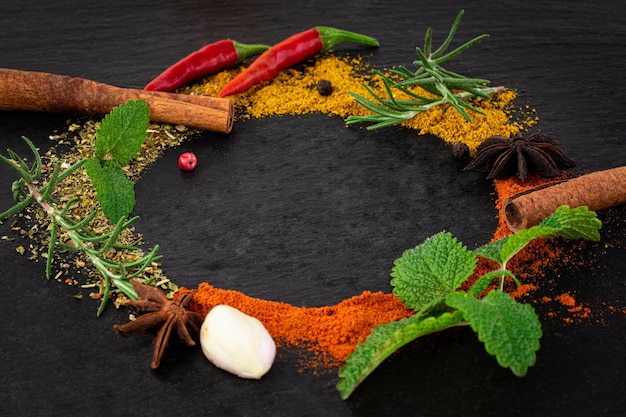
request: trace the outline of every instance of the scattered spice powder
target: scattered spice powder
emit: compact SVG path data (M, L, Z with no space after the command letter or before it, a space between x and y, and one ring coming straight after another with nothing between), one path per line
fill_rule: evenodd
M68 121L68 131L48 136L53 144L42 157L42 171L52 172L55 164L60 162L64 168L92 155L95 137L100 121L93 119L87 119L80 122ZM102 213L91 181L84 170L80 170L76 173L68 177L55 188L54 196L60 203L65 204L72 198L78 199L68 213L78 222L95 210L97 214L90 222L91 231L97 235L111 232L115 227ZM194 130L179 125L175 126L161 123L150 123L146 138L137 158L124 168L125 173L134 181L138 180L143 169L151 163L157 160L167 149L181 144ZM80 282L72 274L86 274L86 281L80 285L81 290L90 288L96 291L89 294L91 298L98 299L102 297L105 285L102 276L84 254L62 251L54 253L55 261L60 269L53 278L58 281L77 286ZM17 215L20 224L13 227L23 236L37 242L37 246L29 245L33 255L30 260L46 259L50 236L50 219L43 211L39 205L31 205ZM157 263L153 262L144 272L141 277L158 281L163 289L173 290L178 288L164 276ZM131 262L140 258L142 254L136 251L116 250L107 252L104 256L111 261ZM136 233L134 226L123 230L118 239L119 243L132 246L142 245L142 233ZM112 292L116 307L126 297L113 287ZM33 224L27 232L21 224L21 219ZM78 293L75 297L82 298L82 293Z
M523 297L538 289L537 281L545 279L545 271L556 262L562 262L575 250L573 242L554 239L537 238L531 242L507 263L507 268L513 272L521 283L519 287L510 289L509 293L513 298L518 299ZM496 193L495 207L497 214L498 225L493 234L491 241L496 241L513 234L507 225L502 207L502 203L506 197L533 187L555 180L555 178L543 178L536 175L532 175L524 181L516 177L494 180L494 186ZM474 275L476 279L495 267L492 262L481 259ZM468 283L472 282L471 278Z
M591 309L576 302L576 298L568 292L565 292L552 298L546 296L542 297L541 302L543 303L558 302L561 306L565 308L568 314L568 315L561 318L567 324L573 323L578 320L587 319L591 316ZM551 310L548 314L549 317L556 317L559 315L555 312Z
M574 307L576 304L575 298L568 293L563 293L555 298L565 306L570 307Z
M522 284L520 287L513 289L510 293L513 298L519 298L530 293L538 288L536 281L545 277L545 272L549 266L556 262L563 262L567 250L574 251L572 242L565 243L558 239L537 238L531 242L506 264L508 268L513 271ZM512 234L507 225L502 207L502 203L506 197L521 191L555 180L554 178L544 178L533 175L523 181L516 177L498 180L494 180L494 185L497 197L495 205L498 220L498 224L491 241L499 240Z
M545 281L546 277L545 271L550 270L552 265L568 263L578 259L576 252L584 242L568 241L561 239L549 239L541 238L533 241L515 256L507 265L510 270L514 272L522 284L509 292L512 297L516 299L524 297L537 290L540 282L543 287L550 284ZM498 240L507 236L512 233L507 226L502 205L506 197L516 193L548 182L566 178L565 174L560 178L544 178L534 175L524 181L516 177L500 180L493 180L497 195L496 207L498 214L498 226L493 236L492 241ZM591 309L576 302L574 296L566 292L554 297L542 296L540 303L558 302L569 314L562 318L565 323L572 323L577 319L588 319L591 315ZM479 263L476 275L486 272L480 269L485 267ZM549 312L548 317L556 317L557 313Z
M370 85L376 84L374 78L369 75L363 75L366 67L361 57L351 58L328 54L319 58L280 72L272 81L253 88L245 93L230 97L234 102L238 121L252 117L257 118L286 115L299 115L317 113L346 117L351 114L358 115L366 114L367 110L357 104L347 91L352 91L367 96L367 92L361 84L366 83ZM240 67L208 77L200 84L192 86L184 93L215 95L229 81L243 69ZM317 84L320 79L327 80L332 85L333 95L323 96L317 92Z
M461 141L469 147L471 156L475 154L477 146L490 136L499 135L507 137L519 133L523 125L516 122L511 122L512 103L517 95L514 91L508 90L501 93L494 94L492 100L478 99L472 104L482 110L485 114L469 112L472 121L468 122L459 112L451 110L448 106L438 106L418 115L404 124L408 127L416 130L421 134L432 134L452 144ZM531 126L535 119L530 119L525 122L525 127Z

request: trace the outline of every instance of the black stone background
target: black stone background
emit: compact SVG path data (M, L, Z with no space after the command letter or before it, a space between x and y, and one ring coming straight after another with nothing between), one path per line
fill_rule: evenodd
M101 318L96 317L97 302L73 298L78 288L44 278L44 266L16 253L15 247L28 242L10 230L11 220L0 225L0 258L2 337L0 341L0 410L2 415L313 416L625 416L625 315L608 311L608 304L624 309L624 207L598 213L605 223L600 244L587 246L588 268L563 267L553 272L554 291L571 291L596 314L591 320L569 325L547 316L548 308L536 305L544 330L537 362L524 378L517 378L488 355L469 328L448 331L409 345L378 368L347 402L335 391L336 373L300 372L298 352L282 349L272 370L260 381L242 380L216 369L204 359L199 349L169 348L157 373L148 367L152 348L149 337L119 338L111 325L127 321L127 312L109 307ZM446 229L471 248L486 243L496 225L491 184L478 174L463 172L444 141L394 127L371 133L360 127L346 129L342 119L320 115L239 121L229 136L206 132L165 154L137 183L137 226L149 245L160 244L166 274L178 284L190 287L204 281L259 297L312 306L332 304L366 290L390 291L389 272L394 259L432 234ZM0 66L77 76L124 87L141 88L168 65L205 44L227 37L249 43L273 43L318 24L365 33L378 38L382 47L371 50L343 43L334 49L362 54L374 67L410 66L428 25L434 28L435 43L441 42L458 10L466 9L456 39L457 44L485 32L491 36L451 63L450 69L519 90L517 105L536 109L540 129L556 137L564 151L578 162L577 171L586 172L623 165L626 160L623 67L626 62L626 18L618 1L446 1L228 1L44 2L25 0L0 7ZM44 150L50 145L48 135L64 131L77 116L0 112L1 145L26 155L23 134ZM177 154L190 149L199 156L200 165L192 175L182 175L176 165ZM0 207L4 211L11 203L12 172L0 166Z

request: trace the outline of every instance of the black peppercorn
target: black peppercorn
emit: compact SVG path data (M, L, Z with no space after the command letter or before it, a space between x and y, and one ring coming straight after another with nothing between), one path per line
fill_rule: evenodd
M460 160L464 160L469 157L470 153L469 147L463 142L457 142L453 144L452 149L452 153L455 159Z
M317 86L317 90L321 96L328 96L332 94L332 85L330 81L323 79L322 79L318 81Z

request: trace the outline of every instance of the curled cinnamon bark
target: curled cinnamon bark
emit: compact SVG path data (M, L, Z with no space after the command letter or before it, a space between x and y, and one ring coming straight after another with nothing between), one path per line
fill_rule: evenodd
M520 229L531 227L538 224L553 213L560 205L567 205L572 208L580 206L585 206L594 211L626 203L626 166L590 173L573 179L547 183L515 194L504 199L502 207L507 225L511 231L515 232Z
M157 122L185 125L189 127L227 133L232 129L234 112L232 101L228 99L206 96L196 96L116 87L86 79L40 72L0 69L0 110L93 114L108 114L113 108L131 100L144 99L150 109L150 120Z

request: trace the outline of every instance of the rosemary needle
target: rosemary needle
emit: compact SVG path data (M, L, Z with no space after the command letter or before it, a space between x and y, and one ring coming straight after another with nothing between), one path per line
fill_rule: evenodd
M369 99L353 92L348 92L358 103L375 114L364 116L350 116L345 120L348 125L363 122L375 123L367 128L372 130L401 123L411 119L418 114L436 106L448 104L457 110L467 121L472 122L467 110L484 114L466 102L468 98L477 97L489 99L491 94L504 91L504 87L488 87L489 79L469 78L457 73L444 69L441 64L456 56L488 36L487 34L480 35L449 52L446 52L455 34L464 12L462 9L458 14L447 37L439 48L432 50L432 28L427 28L423 49L417 47L416 51L419 59L412 63L419 68L414 72L403 66L390 70L390 73L398 77L401 81L395 81L380 71L374 70L375 74L381 77L387 97L386 99L375 93L373 89L365 84L363 86L374 100ZM412 87L419 87L435 97L427 97L416 93ZM394 90L404 93L409 98L400 100L394 96Z

